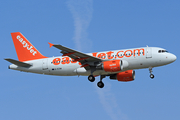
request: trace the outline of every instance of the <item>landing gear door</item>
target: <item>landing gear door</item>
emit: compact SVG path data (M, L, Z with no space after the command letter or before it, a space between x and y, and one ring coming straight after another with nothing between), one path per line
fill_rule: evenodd
M43 59L42 62L42 70L47 70L48 68L48 59Z
M152 48L150 47L146 47L146 58L152 58Z

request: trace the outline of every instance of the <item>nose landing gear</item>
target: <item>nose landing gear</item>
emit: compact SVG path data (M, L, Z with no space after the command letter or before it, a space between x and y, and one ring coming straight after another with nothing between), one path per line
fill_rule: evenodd
M153 73L152 75L153 70L152 72L152 67L149 67L150 77L152 80L154 77Z
M150 78L153 79L154 77L154 75L152 74L150 74Z

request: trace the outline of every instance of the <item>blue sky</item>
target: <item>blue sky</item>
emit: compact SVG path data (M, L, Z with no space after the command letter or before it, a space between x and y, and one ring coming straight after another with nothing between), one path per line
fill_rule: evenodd
M138 1L130 0L129 1L123 0L106 1L98 0L63 0L59 1L53 0L49 1L33 0L29 1L19 0L7 0L0 3L0 35L1 42L0 46L1 50L0 86L0 120L37 120L41 119L46 120L69 120L73 119L88 120L96 119L111 120L170 120L180 119L179 110L180 112L180 87L179 68L180 64L178 58L174 63L153 69L153 72L155 76L154 80L149 79L149 69L136 70L136 80L126 83L111 80L108 78L104 78L105 87L102 89L97 88L96 84L99 80L99 76L94 83L90 83L86 77L72 77L50 76L27 73L11 70L7 68L10 63L6 62L3 58L10 58L17 59L17 57L11 37L10 32L22 32L38 50L44 55L49 57L61 55L59 50L54 48L49 48L48 42L59 44L84 52L91 52L122 49L147 46L152 46L161 47L166 49L179 57L180 23L180 1L176 0L136 0Z

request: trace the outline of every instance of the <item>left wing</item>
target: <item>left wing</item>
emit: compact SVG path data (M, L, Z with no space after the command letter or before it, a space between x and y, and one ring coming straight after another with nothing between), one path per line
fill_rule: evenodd
M103 61L102 59L98 58L95 57L81 52L68 48L61 45L53 44L49 43L51 48L53 46L61 50L61 52L63 55L64 56L68 56L73 59L75 60L73 61L77 61L81 63L82 65L82 67L88 66L94 64L95 62L99 62Z

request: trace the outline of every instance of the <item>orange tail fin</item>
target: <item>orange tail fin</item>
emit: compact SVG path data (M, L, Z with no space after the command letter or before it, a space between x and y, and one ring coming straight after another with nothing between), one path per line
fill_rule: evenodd
M16 51L19 61L26 61L45 58L48 58L44 56L28 41L20 32L14 32L16 33L11 33L11 34L14 44Z

